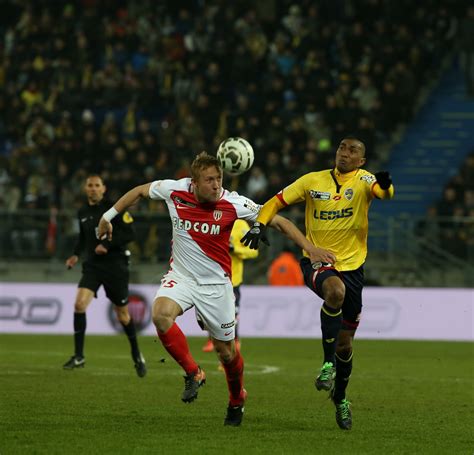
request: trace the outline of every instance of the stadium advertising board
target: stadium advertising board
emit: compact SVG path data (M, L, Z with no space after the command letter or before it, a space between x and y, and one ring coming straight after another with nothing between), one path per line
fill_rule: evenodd
M376 339L473 340L473 323L474 289L465 289L368 288L364 289L364 307L357 338ZM304 287L241 286L242 297L240 319L240 333L242 337L320 338L319 312L321 301ZM0 333L25 333L70 334L72 329L73 311L76 287L70 284L2 283L0 287ZM153 285L130 285L130 311L143 335L156 335L151 319L151 306L157 287ZM114 319L115 314L102 289L87 311L87 334L114 334L121 328ZM194 311L190 310L178 319L178 323L186 334L192 336L207 336L196 323Z

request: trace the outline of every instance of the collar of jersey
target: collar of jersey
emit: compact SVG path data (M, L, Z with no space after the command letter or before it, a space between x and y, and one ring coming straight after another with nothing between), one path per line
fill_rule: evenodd
M355 169L355 170L348 173L345 173L343 174L338 171L336 167L334 170L334 174L340 183L346 182L350 180L352 178L358 173L359 169Z

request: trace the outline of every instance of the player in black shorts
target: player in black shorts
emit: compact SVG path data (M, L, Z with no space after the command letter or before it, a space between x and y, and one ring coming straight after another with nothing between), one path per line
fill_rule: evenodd
M113 304L118 319L122 325L130 343L132 359L138 376L144 377L147 371L144 358L139 350L136 333L135 326L128 310L129 256L129 252L125 246L134 239L133 219L127 211L120 217L116 217L113 222L114 236L112 241L97 239L96 228L102 215L110 206L104 199L106 188L100 176L92 175L86 179L85 190L88 202L78 212L78 220L80 227L80 234L72 256L66 260L66 265L69 269L75 266L81 254L83 255L82 276L78 286L74 310L74 339L75 353L62 367L69 370L84 367L85 363L84 352L84 342L86 327L86 309L96 295L98 288L102 285L107 296Z
M341 429L348 430L352 428L352 412L346 396L346 390L352 370L353 358L353 341L358 326L362 308L362 291L364 280L363 266L367 255L368 217L369 207L374 199L391 199L395 193L390 175L386 170L373 174L361 168L365 162L365 145L355 137L349 136L342 140L336 152L335 167L317 172L310 172L289 185L264 204L254 225L243 239L244 244L257 248L260 240L264 240L265 226L278 211L289 205L305 201L305 214L306 235L309 241L320 250L317 262L307 251L301 263L306 285L324 300L320 313L323 350L323 365L315 381L316 389L328 391L336 409L336 422Z

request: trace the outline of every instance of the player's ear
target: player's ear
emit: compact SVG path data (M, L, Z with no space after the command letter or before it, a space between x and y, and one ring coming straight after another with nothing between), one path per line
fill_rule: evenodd
M365 157L361 157L360 160L359 168L360 167L361 167L366 163L366 159Z

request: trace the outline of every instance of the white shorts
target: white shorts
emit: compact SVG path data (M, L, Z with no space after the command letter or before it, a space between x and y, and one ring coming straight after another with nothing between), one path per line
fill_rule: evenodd
M197 321L203 330L207 330L213 338L223 341L229 341L235 339L235 298L231 282L220 284L200 285L195 281L187 277L184 277L174 271L170 271L163 277L160 287L155 296L155 299L159 297L166 297L171 299L177 303L181 308L185 312L195 306Z

